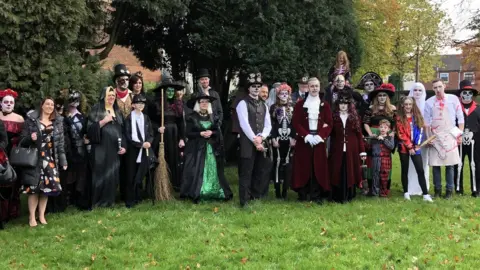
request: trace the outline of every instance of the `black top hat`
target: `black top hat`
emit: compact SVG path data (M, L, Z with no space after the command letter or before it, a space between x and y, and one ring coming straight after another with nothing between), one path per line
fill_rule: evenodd
M199 69L199 71L197 73L197 78L207 77L210 78L210 77L209 73L207 69Z
M185 87L181 84L177 82L174 81L172 76L167 72L163 72L160 84L154 90L154 92L158 92L159 91L164 90L170 87L175 89L176 91L183 90Z
M187 101L187 107L193 109L195 105L199 100L206 99L211 103L216 100L216 98L211 96L205 95L200 95L195 97L194 97Z
M383 84L383 80L380 75L374 72L368 72L363 75L362 76L357 86L356 85L356 89L359 89L364 90L364 84L368 81L372 81L374 84L374 88L376 88Z
M460 95L462 91L466 90L468 91L472 91L472 92L474 96L478 95L478 90L472 87L472 85L471 81L467 80L462 80L460 83L460 89L459 89L457 94Z
M297 82L299 84L308 84L309 75L308 74L304 74Z
M114 72L113 81L115 81L117 77L124 76L128 76L130 78L131 75L130 72L124 64L118 64L114 66Z
M253 73L252 71L252 73L248 73L246 81L247 83L247 88L251 86L256 84L263 85L261 74L260 72Z
M141 94L134 95L132 100L132 104L143 103L145 104L147 101L146 97L144 96L146 95L144 95L140 93Z

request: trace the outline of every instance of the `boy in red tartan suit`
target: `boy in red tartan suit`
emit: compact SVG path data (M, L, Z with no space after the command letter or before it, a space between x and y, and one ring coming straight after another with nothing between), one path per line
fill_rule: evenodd
M372 155L372 190L374 190L373 194L378 194L382 197L387 197L390 192L388 185L389 176L392 166L391 153L395 145L393 137L389 135L391 125L390 121L384 119L379 122L379 126L380 134L374 140L373 138L371 143Z

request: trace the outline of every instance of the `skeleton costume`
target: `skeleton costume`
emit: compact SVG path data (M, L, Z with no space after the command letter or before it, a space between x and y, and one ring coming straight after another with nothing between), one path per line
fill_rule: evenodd
M267 105L259 99L259 94L262 82L260 73L250 73L247 79L247 87L250 94L237 104L236 110L238 117L241 131L239 140L240 146L239 178L239 190L240 204L243 208L251 199L257 199L266 196L265 192L268 188L269 181L264 169L269 168L265 150L267 149L266 144L266 139L270 134L271 128L271 120ZM254 143L254 139L261 137L264 151L260 151Z
M463 186L463 172L465 157L466 155L470 164L470 173L471 193L473 197L479 197L480 181L480 171L477 166L479 166L480 156L480 109L474 99L478 94L478 90L473 89L471 82L467 80L460 82L460 88L459 92L465 123L463 135L462 139L462 143L459 147L461 161L458 166L455 166L454 173L454 179L455 189L457 193L463 194L464 191Z
M273 156L273 168L272 175L274 182L276 197L286 199L291 177L291 164L293 153L293 146L296 135L292 124L293 108L290 97L291 89L285 82L276 88L276 102L270 107L270 114L272 118L272 131L271 135ZM278 148L274 146L278 144Z

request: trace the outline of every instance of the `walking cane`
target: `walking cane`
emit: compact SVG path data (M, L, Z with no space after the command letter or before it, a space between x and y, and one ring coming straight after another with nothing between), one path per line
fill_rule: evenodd
M475 152L474 150L475 140L472 139L471 142L471 168L472 174L471 172L472 186L473 192L477 192L476 181L476 167L475 160L474 156Z

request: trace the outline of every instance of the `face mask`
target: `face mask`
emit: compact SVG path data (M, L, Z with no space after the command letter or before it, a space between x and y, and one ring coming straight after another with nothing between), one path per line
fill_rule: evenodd
M278 96L278 97L282 103L286 103L288 101L288 97L289 95L288 91L281 91Z
M1 107L3 112L7 113L11 113L13 111L15 104L15 99L11 96L5 96L2 101L2 103Z
M461 94L461 98L463 103L467 103L467 104L471 102L472 102L473 98L473 92L471 91L462 91Z
M166 91L167 99L173 99L175 94L175 92L173 88L169 87Z
M373 91L374 89L374 83L370 81L368 81L364 84L364 88L365 92L369 93Z

